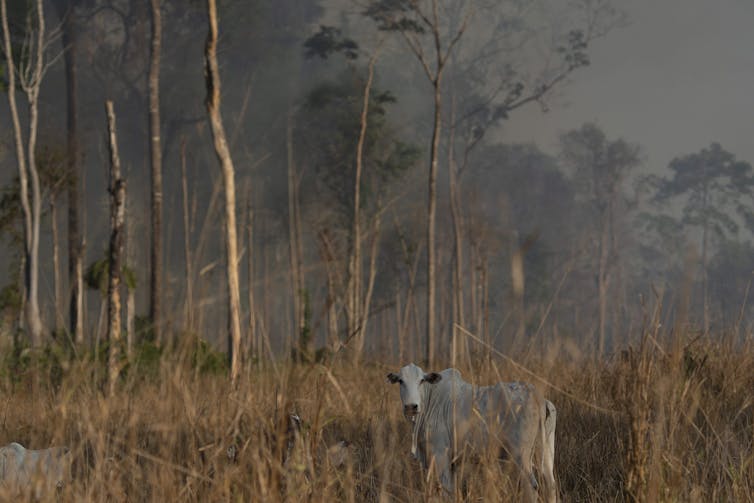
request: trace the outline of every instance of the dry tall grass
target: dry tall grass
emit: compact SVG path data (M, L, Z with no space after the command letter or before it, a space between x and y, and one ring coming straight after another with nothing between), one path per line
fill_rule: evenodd
M433 486L410 456L410 427L401 416L398 391L385 382L385 373L403 363L323 366L319 364L246 369L238 389L230 389L226 377L198 373L178 351L162 359L155 375L131 371L112 398L104 398L97 383L104 374L92 363L73 363L52 380L46 368L6 374L2 381L1 444L17 441L32 449L63 444L70 446L76 457L72 480L52 501L421 501L432 499ZM561 499L571 501L752 501L754 492L754 345L699 340L691 344L662 345L649 333L637 347L620 352L612 359L596 362L556 344L546 355L522 357L519 362L557 387L542 387L558 408L556 469ZM468 501L514 500L495 462L469 468L464 493ZM481 384L499 380L532 379L514 365L493 358L489 363L461 371L468 380ZM294 410L302 420L300 435L291 435L288 414Z

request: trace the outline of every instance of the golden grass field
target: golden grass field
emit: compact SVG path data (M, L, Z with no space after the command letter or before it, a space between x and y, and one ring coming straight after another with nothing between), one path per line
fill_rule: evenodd
M357 502L426 501L436 498L435 485L410 456L410 425L402 418L398 389L386 383L385 374L407 362L367 362L354 367L344 363L248 366L237 389L230 389L226 376L199 372L179 350L165 355L151 371L129 371L113 397L104 397L100 385L104 370L90 362L74 362L52 372L48 366L5 369L1 390L0 443L19 442L30 449L67 444L75 455L72 479L51 501L349 501ZM476 355L473 368L461 367L465 378L478 384L519 379L537 382L557 407L556 474L562 501L754 501L754 343L714 342L709 338L661 343L652 335L600 362L580 355L572 344L553 344L546 354L511 355L519 364L495 356ZM481 460L467 467L464 485L457 496L468 501L517 501L498 463ZM288 412L298 413L303 423L299 435L287 435ZM549 385L527 374L521 366L547 381ZM2 500L19 497L5 492Z

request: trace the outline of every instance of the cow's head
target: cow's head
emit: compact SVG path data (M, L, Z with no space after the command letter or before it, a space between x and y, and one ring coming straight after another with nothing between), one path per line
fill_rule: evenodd
M400 383L400 395L403 406L404 417L413 422L418 414L422 412L423 407L421 390L423 386L433 384L442 379L441 375L437 373L426 373L419 367L412 363L405 366L397 373L390 373L386 376L389 383Z

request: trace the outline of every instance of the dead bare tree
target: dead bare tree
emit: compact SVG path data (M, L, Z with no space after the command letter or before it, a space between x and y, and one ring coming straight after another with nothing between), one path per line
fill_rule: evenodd
M230 374L232 383L236 384L240 369L241 328L240 321L240 291L239 286L236 217L235 172L220 112L221 86L216 50L218 33L218 24L216 0L207 0L209 28L205 48L205 66L207 95L206 102L215 149L223 175L225 194L226 260L226 268L228 295L228 319Z
M110 160L110 177L109 190L111 198L111 215L110 220L111 230L108 257L108 330L107 334L108 346L108 374L109 394L113 396L120 371L121 317L120 285L121 281L121 266L123 243L123 232L125 213L126 184L121 175L121 171L116 134L116 118L112 101L107 100L106 106Z
M160 126L160 97L159 93L160 73L160 58L162 38L162 28L160 0L150 0L151 12L151 36L150 61L148 81L149 93L149 124L151 171L151 238L152 242L151 251L150 294L150 318L155 341L162 342L162 334L163 330L161 312L161 307L163 264L162 207L163 196L162 179L162 160Z

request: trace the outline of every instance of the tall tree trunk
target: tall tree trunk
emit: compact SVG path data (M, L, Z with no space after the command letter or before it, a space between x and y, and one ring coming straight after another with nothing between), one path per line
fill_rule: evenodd
M53 277L54 303L54 333L56 337L60 330L64 328L65 324L63 315L62 298L63 300L60 267L60 251L58 225L57 205L56 203L57 195L54 190L50 195L50 213L52 241Z
M61 39L64 50L63 59L66 87L66 131L67 153L67 227L69 311L69 328L71 336L76 344L82 344L84 339L83 320L83 299L84 291L79 287L81 282L77 271L83 270L83 246L80 234L80 218L79 214L80 200L80 176L79 171L80 157L77 133L77 79L76 56L77 28L73 10L73 2L60 0L52 3L57 9L62 24Z
M226 244L226 267L228 294L229 353L231 382L236 385L240 369L241 328L240 321L240 291L239 287L237 241L235 189L235 175L233 163L228 146L220 110L220 79L216 51L218 31L216 0L207 0L209 28L205 49L205 61L207 96L206 102L216 153L221 165L225 190Z
M151 24L152 28L151 39L150 64L148 80L149 94L149 123L151 170L151 237L152 241L151 252L150 295L150 318L155 339L158 343L162 342L163 330L161 307L163 264L162 207L163 196L162 179L162 160L160 130L160 104L159 89L162 28L160 0L150 0L151 10Z
M436 193L439 147L441 128L441 78L439 71L434 84L434 123L431 146L430 167L428 181L427 243L427 298L426 349L426 359L428 368L434 368L436 339L435 328L435 322L436 257L435 239L436 217Z
M455 158L455 94L452 99L448 149L449 196L454 242L454 264L452 280L453 298L453 319L451 329L451 365L455 367L457 359L463 360L466 350L465 337L461 340L457 325L465 328L464 291L463 267L464 263L463 250L463 226L460 204L460 183L457 165Z
M184 318L185 329L192 333L195 329L194 323L193 302L193 271L190 244L191 232L188 185L186 163L186 142L184 137L181 142L181 170L182 192L183 215L184 255L186 283L185 320Z
M360 117L360 127L356 151L356 159L354 179L353 200L352 244L348 267L349 276L347 312L348 316L348 337L353 337L351 355L354 362L360 358L363 351L365 335L364 326L366 322L364 313L368 308L362 292L363 269L361 249L361 184L363 169L364 148L368 123L368 118L371 90L373 83L375 66L380 48L377 48L369 61L367 79L364 86L362 106Z
M334 353L340 348L340 339L338 331L338 305L337 293L340 282L338 276L338 267L327 229L321 229L318 233L320 245L320 252L322 259L325 264L327 276L327 289L328 293L327 302L328 331L327 338L327 347Z
M132 361L133 353L135 342L135 285L127 283L126 314L126 352L128 361ZM124 196L123 209L125 224L123 239L123 246L125 257L123 270L131 270L134 262L133 218L128 218L128 211L127 202Z
M41 193L35 155L38 120L38 100L43 70L45 24L42 0L36 0L37 28L35 40L27 55L29 67L20 83L27 97L29 118L28 138L25 146L18 112L15 93L16 87L16 71L10 38L6 0L0 0L0 15L3 27L3 43L8 79L8 87L7 94L13 127L19 177L21 202L24 219L25 281L24 319L31 346L40 346L44 330L38 303L39 242L41 209ZM29 196L29 187L31 183L31 200ZM27 29L32 29L30 22Z
M601 357L604 353L606 334L607 301L608 289L608 276L609 246L609 234L610 236L609 224L610 202L608 202L608 207L605 214L601 215L602 223L600 235L600 253L598 271L599 319L599 337L597 349L597 358Z
M371 231L371 242L369 260L369 270L367 284L367 288L363 300L360 300L361 305L359 309L361 314L361 320L359 328L360 333L357 348L358 354L362 354L364 347L366 330L370 314L371 302L374 289L377 267L376 267L381 227L381 208L378 208L377 212L374 218Z
M106 101L106 108L108 124L110 161L110 183L109 190L111 197L111 231L109 247L108 308L108 372L109 394L113 396L120 369L121 313L120 288L122 264L123 232L125 216L125 208L126 186L121 176L121 172L116 135L116 120L112 101Z
M287 171L289 231L289 254L294 324L294 329L296 340L291 346L296 360L307 360L309 353L308 343L305 332L306 328L304 289L304 281L302 267L302 252L300 214L299 207L298 178L295 167L293 137L293 111L289 108L286 131Z
M708 281L707 261L708 247L708 210L707 206L708 200L708 190L706 184L703 190L703 213L704 211L702 234L702 255L701 259L702 267L703 307L703 322L704 334L708 336L710 327L709 312Z
M247 272L249 316L247 343L249 347L249 356L253 359L259 359L261 356L257 342L256 323L255 291L254 256L254 238L253 234L254 226L254 213L251 200L251 190L249 190L247 200Z

